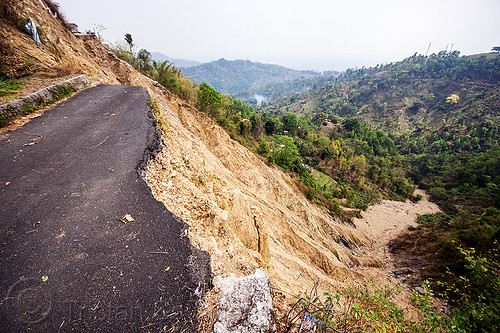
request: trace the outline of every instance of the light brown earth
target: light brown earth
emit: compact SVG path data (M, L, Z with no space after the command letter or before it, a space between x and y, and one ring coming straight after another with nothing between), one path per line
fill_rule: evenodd
M408 226L417 226L416 218L420 215L431 213L437 213L441 211L437 205L428 200L428 196L423 190L417 189L415 194L419 194L423 197L417 204L410 201L402 202L387 200L383 200L375 205L368 208L363 214L363 219L354 219L356 229L369 235L374 241L371 252L375 254L380 258L386 262L391 259L389 253L386 251L388 243L401 233L407 230Z
M162 151L150 165L146 178L156 198L164 203L167 208L185 220L190 226L189 236L194 245L211 253L213 274L248 274L260 266L268 271L274 287L292 293L298 293L302 288L318 278L322 281L324 288L339 287L361 282L372 278L381 283L397 283L388 273L391 268L390 258L385 249L390 239L413 223L417 214L437 211L437 207L425 200L418 203L383 201L367 211L363 219L355 221L356 229L330 217L322 208L308 201L298 189L293 178L276 167L270 167L246 148L230 138L216 123L119 59L95 38L78 39L42 9L37 0L18 1L23 8L23 15L31 16L42 25L47 37L47 46L40 48L24 34L4 22L0 22L0 46L5 50L1 62L14 74L26 71L26 59L34 59L36 73L45 73L53 77L84 74L97 83L136 85L145 87L158 105L164 132ZM341 239L349 243L350 248L343 245Z

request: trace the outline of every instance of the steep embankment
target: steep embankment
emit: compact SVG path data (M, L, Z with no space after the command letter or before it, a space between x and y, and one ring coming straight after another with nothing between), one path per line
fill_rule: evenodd
M146 178L156 195L170 210L184 219L190 225L190 238L195 245L210 252L214 274L249 273L259 266L267 269L275 286L293 292L313 279L319 278L330 285L363 280L373 276L386 282L390 279L383 262L384 258L367 251L380 241L371 235L369 229L363 231L334 220L319 207L309 202L297 188L295 180L275 167L270 167L244 147L233 140L215 122L171 94L155 82L135 71L131 66L120 60L95 38L77 39L58 21L45 12L38 1L25 0L18 3L22 9L17 15L33 17L43 28L46 44L39 47L11 23L3 20L0 24L0 37L3 54L2 69L18 75L43 72L49 75L86 74L95 82L144 86L158 105L158 116L163 132L164 149L151 164ZM25 67L25 59L32 59L33 67ZM403 227L406 222L393 221Z
M294 185L294 180L276 168L269 167L245 148L229 138L227 134L202 114L182 104L176 106L170 102L169 108L174 112L165 119L166 145L151 166L147 180L151 185L156 196L191 226L191 237L196 245L211 252L214 274L237 273L248 273L258 266L268 268L274 285L288 291L298 291L300 287L313 279L319 278L331 285L361 281L373 277L385 282L390 280L385 263L386 257L376 250L385 248L390 235L394 235L414 222L416 214L436 212L437 207L427 202L418 203L385 201L381 204L385 211L384 215L377 215L378 219L365 219L355 222L362 227L366 220L370 228L353 228L334 220L320 208L310 203ZM394 232L388 233L384 230L385 238L379 238L380 223L389 223ZM397 215L403 210L404 216Z

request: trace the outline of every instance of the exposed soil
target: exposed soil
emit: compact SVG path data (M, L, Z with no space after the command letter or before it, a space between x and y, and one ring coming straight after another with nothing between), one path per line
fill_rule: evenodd
M72 35L40 8L38 1L22 0L26 13L34 16L37 22L42 22L51 46L42 50L20 32L14 30L5 23L0 23L0 40L10 40L7 63L13 72L22 72L26 55L36 60L38 71L71 74L85 74L95 82L143 86L158 104L159 118L163 124L163 149L150 164L146 178L156 198L189 225L189 237L194 245L209 252L212 257L213 274L248 274L258 267L267 269L274 287L296 294L313 280L321 279L324 288L334 288L373 279L381 283L394 284L398 282L389 272L393 267L386 249L388 240L412 224L417 214L436 212L436 207L425 200L416 204L399 202L385 201L369 209L361 220L355 222L356 228L331 217L320 207L312 203L297 189L294 179L276 167L270 167L247 149L232 139L214 121L174 96L155 82L140 74L113 54L95 38L79 39Z
M416 220L419 215L442 212L438 206L428 200L428 196L423 190L417 189L416 194L422 195L422 200L416 203L409 201L403 202L387 200L383 200L373 206L369 207L367 211L363 213L363 219L353 219L357 229L366 233L374 240L372 247L373 250L386 259L384 261L391 258L387 250L388 243L406 230L410 226L417 226Z
M425 199L418 203L385 201L369 209L362 220L356 220L356 229L333 219L319 207L309 202L294 185L293 179L276 168L269 167L245 148L229 138L227 134L209 119L194 109L182 103L160 104L160 109L169 111L162 119L165 124L166 141L163 150L151 164L147 179L157 197L191 226L191 237L195 245L210 252L212 256L212 265L215 274L248 274L258 266L268 269L274 286L288 292L296 293L309 282L318 278L325 282L325 287L342 286L374 278L382 283L397 283L387 271L394 269L386 250L388 241L415 222L417 214L435 212L437 207Z

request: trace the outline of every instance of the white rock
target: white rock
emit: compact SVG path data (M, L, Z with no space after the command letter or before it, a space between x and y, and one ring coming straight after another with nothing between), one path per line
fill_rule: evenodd
M257 269L254 274L241 278L237 278L233 276L227 278L215 277L214 282L214 286L220 289L219 311L216 322L214 326L214 333L232 333L269 332L272 330L271 319L272 301L269 284L269 278L264 271Z
M227 221L229 217L229 212L225 210L221 212L218 216L221 220L226 221Z

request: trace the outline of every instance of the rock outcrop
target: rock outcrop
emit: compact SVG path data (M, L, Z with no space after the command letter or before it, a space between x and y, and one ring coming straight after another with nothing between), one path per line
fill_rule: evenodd
M220 289L219 309L217 319L213 331L216 333L272 332L271 311L273 307L269 283L269 278L264 271L257 269L254 274L241 278L237 278L233 276L224 278L217 276L214 280L214 286Z

